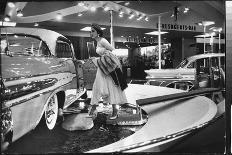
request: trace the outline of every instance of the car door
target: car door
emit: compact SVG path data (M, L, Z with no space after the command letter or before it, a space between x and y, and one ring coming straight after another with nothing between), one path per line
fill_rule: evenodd
M67 66L68 68L66 69L69 69L64 71L67 72L70 74L70 82L67 90L65 90L65 92L66 98L64 107L65 106L81 92L84 88L82 87L84 86L83 81L82 62L81 61L76 59L72 44L71 43L68 39L61 37L60 37L57 39L55 51L56 55L55 55L59 60L59 64L62 66Z

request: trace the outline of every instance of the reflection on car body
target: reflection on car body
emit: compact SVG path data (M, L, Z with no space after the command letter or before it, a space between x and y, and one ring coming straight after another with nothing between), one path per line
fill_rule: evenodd
M208 53L206 54L201 54L192 56L185 59L174 69L155 69L145 70L148 76L145 78L148 80L147 84L176 88L180 89L189 90L205 87L221 87L222 86L222 82L224 77L222 76L225 71L225 54L223 53Z
M84 86L82 69L83 61L76 59L73 47L70 41L62 35L53 31L35 28L1 28L1 40L5 40L7 43L7 47L1 47L1 89L2 111L1 119L2 121L2 128L1 137L2 141L1 146L3 146L5 142L10 142L16 140L37 126L44 114L46 124L49 130L54 129L58 115L58 108L62 109L67 107L79 98L86 95L86 90Z

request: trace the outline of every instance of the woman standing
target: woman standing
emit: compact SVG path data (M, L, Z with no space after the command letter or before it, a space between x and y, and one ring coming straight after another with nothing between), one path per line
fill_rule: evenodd
M126 79L123 78L122 69L122 67L119 60L118 59L112 52L114 49L110 44L103 36L103 32L100 26L94 23L91 26L90 38L91 37L97 41L96 53L100 54L100 58L92 58L93 63L98 67L95 80L93 85L92 92L91 107L89 111L89 116L91 117L96 116L97 112L96 108L101 97L102 97L104 103L105 102L110 103L112 106L113 111L112 116L108 119L116 119L118 115L119 110L117 105L123 104L127 102L127 101L124 90L127 86Z

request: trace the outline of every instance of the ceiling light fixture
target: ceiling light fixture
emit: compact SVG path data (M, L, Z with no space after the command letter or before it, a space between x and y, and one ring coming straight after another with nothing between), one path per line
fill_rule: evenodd
M104 11L108 11L109 9L109 7L107 5L105 8L104 6Z
M139 15L137 19L137 20L141 20L143 18L142 15Z
M79 17L83 15L82 13L78 13L78 15Z
M58 21L62 20L63 17L59 12L56 17L56 18Z
M93 7L93 6L89 9L93 12L96 11L96 7Z
M11 8L14 8L15 6L16 5L12 2L8 2L8 6Z
M151 32L146 33L144 34L151 35L159 35L159 32L160 31L153 31ZM169 32L163 32L165 31L161 32L160 33L161 34L165 34Z
M6 15L4 19L4 21L9 22L10 20L10 16L8 15Z
M91 31L91 27L87 26L88 27L85 27L79 30L83 31ZM106 28L101 27L102 30L105 30Z
M17 17L22 17L23 15L22 10L17 10Z
M16 26L16 22L6 22L0 21L0 26L14 26L12 27Z
M147 18L146 16L145 21L149 21L148 16Z
M212 27L208 30L211 30L215 32L219 32L219 34L222 30L222 28L220 27Z
M131 2L125 2L125 6L128 6L130 3Z
M183 13L187 13L189 10L189 8L185 7Z
M197 23L197 24L201 26L206 26L204 27L215 24L215 22L213 21L204 21Z
M134 15L133 13L130 13L130 16L127 18L131 19L135 16Z
M34 24L35 28L36 27L40 25L37 23Z
M84 6L84 3L83 2L79 2L78 5L79 6Z

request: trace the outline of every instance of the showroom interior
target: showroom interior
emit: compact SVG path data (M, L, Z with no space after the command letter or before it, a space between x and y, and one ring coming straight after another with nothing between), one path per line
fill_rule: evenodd
M112 52L117 56L121 63L124 76L129 84L142 85L146 87L137 89L142 93L136 92L138 96L153 97L153 95L142 91L158 93L159 89L147 88L148 85L152 85L152 79L146 70L176 69L182 61L189 57L202 54L226 54L225 40L226 32L226 10L225 1L129 1L72 1L12 1L0 2L0 15L1 29L8 33L7 28L22 27L37 29L45 29L54 31L66 37L72 45L75 55L75 59L86 61L92 57L100 57L96 52L97 41L90 37L91 24L96 23L101 26L106 40L116 49ZM181 131L173 133L168 136L163 134L163 140L169 145L164 145L161 139L156 139L160 145L156 145L154 141L145 141L136 145L129 140L125 142L125 147L120 147L124 142L118 143L121 140L126 139L128 135L133 135L131 129L129 134L123 133L124 129L117 129L117 133L122 134L121 136L107 137L112 141L105 139L101 139L101 145L96 141L96 147L91 146L90 149L86 149L90 143L82 139L84 144L77 148L80 142L72 137L74 133L69 134L59 128L54 135L47 131L42 137L40 141L38 137L43 133L43 129L34 132L32 143L30 144L31 137L26 134L10 146L6 153L56 153L99 152L111 152L110 149L115 147L115 152L163 152L218 153L222 153L226 150L225 127L225 119L223 114L219 115L219 111L223 111L219 105L225 102L225 83L222 84L223 75L219 74L220 80L215 84L210 84L211 90L195 89L195 83L191 84L186 80L188 84L186 92L196 91L195 96L202 92L207 97L207 93L216 93L211 96L218 96L217 101L202 100L207 103L211 109L206 112L210 114L199 119L206 122L202 124L194 124L195 128L191 125L193 132L188 132L188 136L184 135L180 140L175 138ZM46 144L50 145L49 140L45 138L51 136L55 137L57 134L61 134L52 151ZM177 99L182 100L183 98L174 95L161 98L156 98L161 102L168 102ZM114 129L104 125L100 126L101 132L114 133ZM141 106L148 104L156 99L147 100L141 100L136 96L137 103L141 103ZM147 136L138 131L147 125L142 124L145 126L133 129L133 133L139 133L135 136ZM69 143L63 144L61 141L66 134L69 136ZM192 69L191 74L194 72L194 79L198 71ZM171 135L173 141L172 146L168 138ZM225 62L225 58L220 59L220 65ZM155 118L151 112L147 117ZM165 87L177 87L171 84ZM165 95L173 94L169 93L159 93ZM191 105L193 101L185 101ZM182 112L177 109L173 113ZM202 99L196 97L196 102ZM211 116L211 110L216 116ZM222 93L217 94L219 88ZM43 139L45 149L42 148ZM36 146L35 151L31 148ZM165 83L163 80L160 84L162 90L161 83ZM215 112L215 107L219 108ZM199 82L196 86L200 87ZM216 106L212 105L215 101ZM164 77L169 74L163 74ZM208 64L212 65L213 61ZM166 100L162 98L169 98Z

